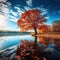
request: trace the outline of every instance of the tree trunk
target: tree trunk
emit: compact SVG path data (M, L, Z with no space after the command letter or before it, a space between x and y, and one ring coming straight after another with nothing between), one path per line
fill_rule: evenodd
M35 35L37 35L37 31L36 27L34 27ZM37 44L37 36L35 36L35 44Z

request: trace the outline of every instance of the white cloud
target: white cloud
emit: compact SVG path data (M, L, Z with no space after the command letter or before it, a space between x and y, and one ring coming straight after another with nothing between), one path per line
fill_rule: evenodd
M18 10L16 12L11 9L10 10L11 4L8 2L5 3L7 4L1 3L0 4L0 13L4 15L6 17L4 18L8 18L6 20L10 21L9 20L16 22L17 22L18 19L16 18L19 14L19 17L22 12L22 10L18 7L14 7ZM10 16L10 14L11 14L11 15Z
M9 13L9 9L7 5L2 3L1 2L0 7L1 10L4 14L8 14Z
M47 11L45 11L41 14L43 15L47 14Z
M17 17L18 15L20 19L20 16L23 12L24 11L20 9L20 8L16 6L13 8L17 10L15 11L14 12L11 8L10 11L8 12L10 12L8 16L6 17L10 19L10 21L17 22L18 18Z
M41 10L42 14L41 12L41 15L47 15L48 13L48 9L41 7L37 7L38 10ZM49 19L49 16L44 17L48 19Z
M48 12L48 9L41 7L37 7L37 9L42 11L43 12Z
M0 0L0 2L6 2L8 0Z
M7 21L5 16L1 14L0 15L0 30L6 29L7 25L8 25L8 21Z
M17 17L15 16L18 16L18 13L13 11L14 10L10 10L10 12L13 16Z
M32 6L32 0L27 0L26 2L28 6Z
M15 17L11 15L8 15L8 19L9 17L10 21L17 22L18 18Z
M7 1L4 5L4 3L0 3L0 13L6 15L4 16L8 16L9 12L10 13L9 9L10 11L10 5L12 5L8 2Z
M5 2L4 3L3 2L0 3L0 30L12 30L10 29L10 24L9 24L10 21L14 21L14 22L17 22L18 19L15 16L19 15L17 14L18 13L9 8L11 7L11 4L9 2L6 2L6 3ZM12 14L12 15L9 14ZM15 30L13 29L13 30ZM12 16L13 15L13 16Z
M0 0L0 30L6 30L8 26L8 19L7 21L8 18L7 17L9 13L9 4L6 3L8 3L7 0Z
M46 17L44 18L48 20L50 17L46 14L48 14L48 9L44 8L43 7L43 6L35 8L39 10L42 12L41 15Z
M31 8L27 6L24 6L24 9L27 10L31 10Z
M17 12L19 15L23 13L24 11L20 8L16 6L15 5L15 10L16 8Z
M47 16L44 18L49 19L49 16Z
M14 30L19 31L15 29L18 27L15 28L15 26L13 29L12 24L14 27L13 23L10 23L8 19L7 21L7 17L1 14L0 15L0 30L12 30L16 31ZM17 22L18 19L12 16L9 17L10 21Z

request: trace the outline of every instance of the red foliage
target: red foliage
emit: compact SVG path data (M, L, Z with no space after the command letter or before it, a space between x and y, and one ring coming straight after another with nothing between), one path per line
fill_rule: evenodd
M35 46L33 41L26 41L26 40L22 40L20 46L17 48L16 54L18 55L15 57L19 59L20 58L20 60L46 60L46 58L43 55L45 55L44 51L45 47L42 47L42 48L39 45L36 46L36 45ZM38 44L39 44L39 43Z
M47 25L41 25L43 26L38 26L38 29L47 29Z
M29 29L33 29L35 26L36 28L40 27L40 25L44 22L46 22L45 18L41 16L41 12L38 10L34 10L36 9L33 10L25 11L21 16L19 20L17 21L18 25L21 29L21 31L25 31Z

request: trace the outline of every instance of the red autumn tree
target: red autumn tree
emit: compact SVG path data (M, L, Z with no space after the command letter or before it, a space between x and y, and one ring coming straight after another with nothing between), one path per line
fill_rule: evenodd
M20 26L21 31L25 32L26 31L30 29L34 29L36 35L37 33L37 28L43 29L42 28L44 27L43 23L46 22L45 16L44 18L41 14L41 11L34 9L33 10L29 10L24 12L21 16L19 20L17 21L19 28ZM35 44L37 41L37 36L35 36Z

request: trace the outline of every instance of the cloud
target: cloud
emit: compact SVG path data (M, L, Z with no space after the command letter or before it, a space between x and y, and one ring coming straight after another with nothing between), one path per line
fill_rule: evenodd
M1 3L0 6L0 10L4 15L9 13L9 10L8 5Z
M44 15L48 13L48 10L46 9L41 9L42 11L42 15Z
M6 29L7 25L8 25L8 21L6 21L6 17L4 15L0 14L0 30Z
M0 0L0 2L6 2L8 0Z
M27 0L26 2L28 6L32 6L32 0Z
M16 17L17 15L18 17L18 13L12 10L10 10L10 13L14 16Z
M1 2L0 5L0 13L3 14L7 19L8 14L9 16L10 10L10 5L12 5L8 2L4 2L6 3Z
M7 21L8 18L7 17L9 13L9 7L8 9L9 5L7 1L8 0L0 0L0 30L4 30L7 29L8 25L8 19Z
M27 6L24 6L24 9L27 10L31 10L31 8Z
M44 18L49 19L49 16L47 16Z
M9 17L10 21L17 22L18 18L15 17L11 15L8 15L8 19Z
M23 10L17 6L13 7L16 9L19 16L25 11Z
M13 8L17 10L15 12L12 8L11 10L11 3L10 2L6 2L5 5L2 1L0 4L0 13L4 15L6 17L4 18L8 18L6 20L10 21L8 20L12 21L17 22L18 18L17 19L18 15L20 18L20 16L23 11L18 7L16 6Z
M9 21L17 22L17 21L20 17L23 12L24 11L20 8L16 6L13 8L17 10L15 11L14 12L11 8L10 11L8 12L10 12L8 16L7 17L11 20ZM17 19L17 17L18 17L18 18Z
M35 8L39 10L43 13L40 14L43 16L45 16L46 19L49 19L49 16L47 15L48 13L48 9L44 8L43 7L43 6Z
M10 25L12 24L12 22L17 22L18 19L16 18L18 15L17 12L14 11L11 9L11 3L6 1L6 2L2 2L0 3L0 30L11 30L12 28L10 29L11 26ZM13 30L15 29L13 28ZM13 21L11 22L11 21ZM0 0L1 1L1 0ZM10 23L10 24L9 24Z

